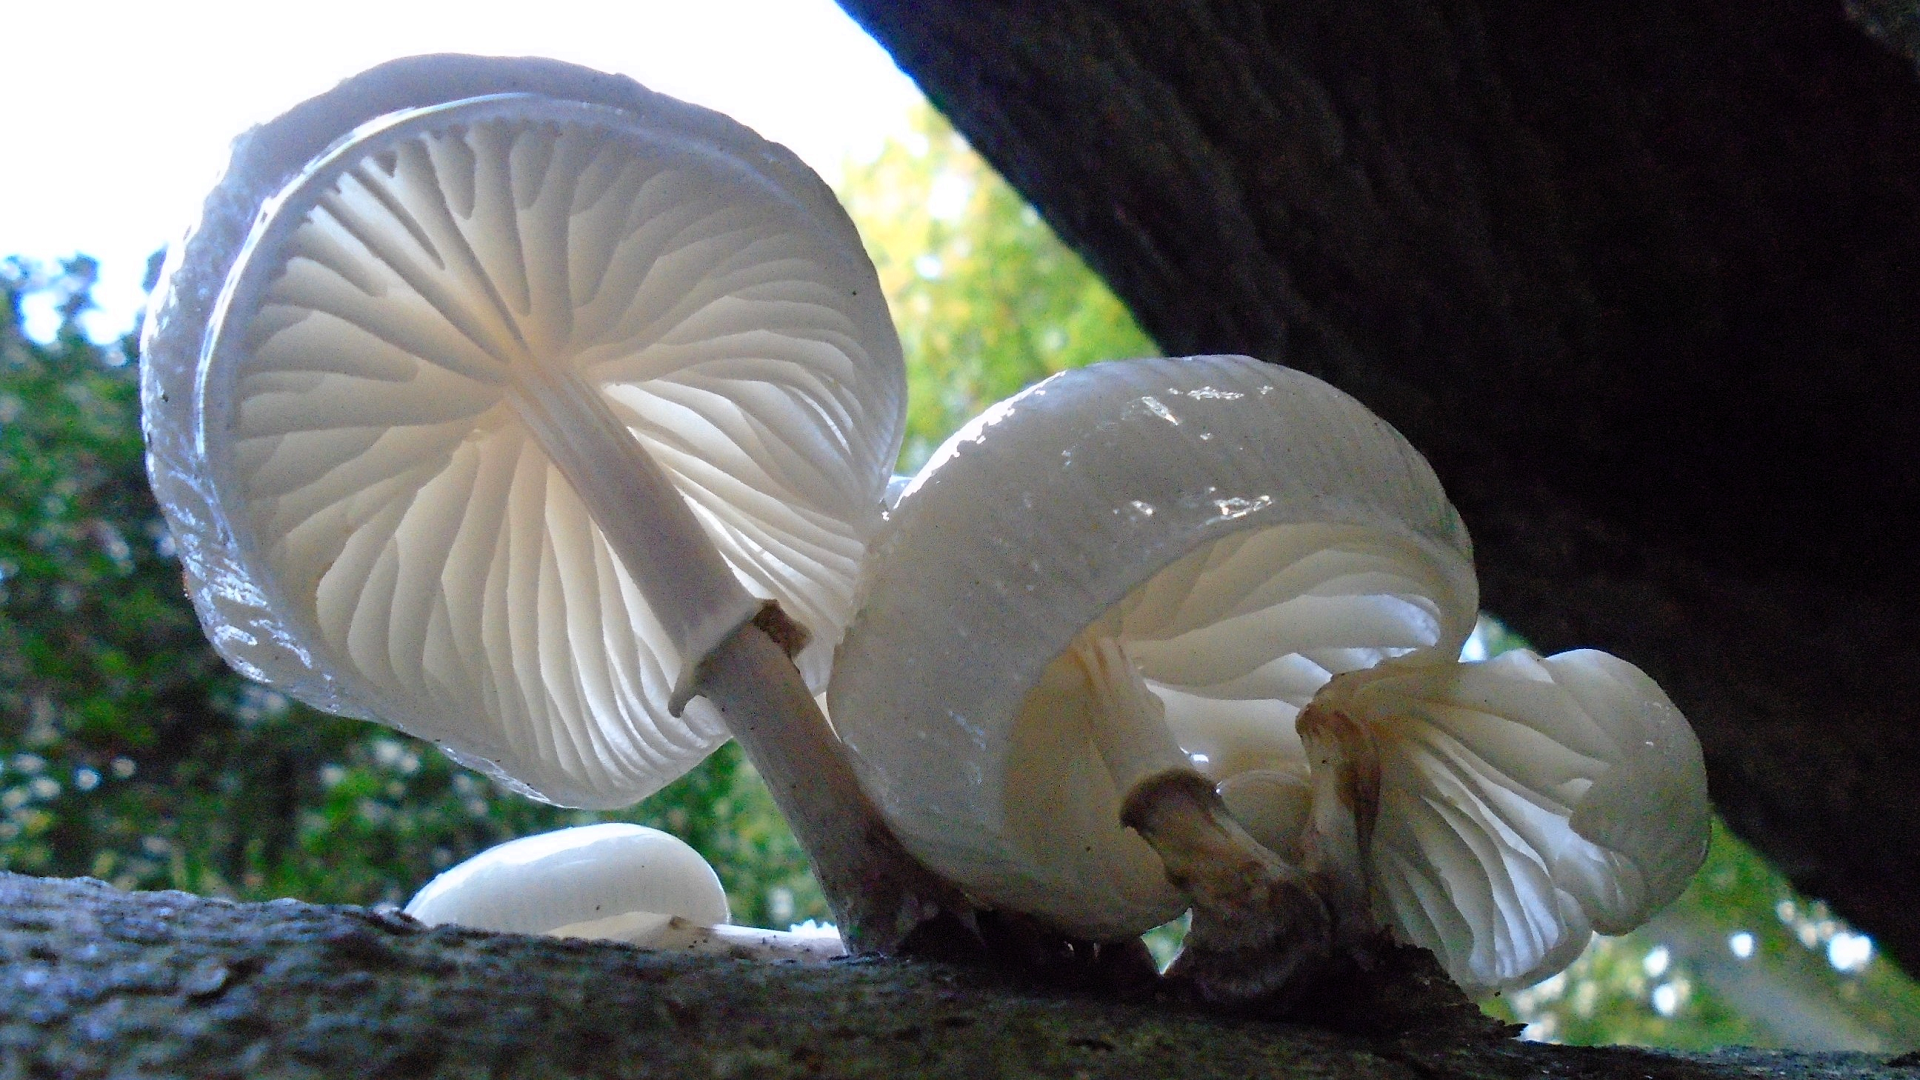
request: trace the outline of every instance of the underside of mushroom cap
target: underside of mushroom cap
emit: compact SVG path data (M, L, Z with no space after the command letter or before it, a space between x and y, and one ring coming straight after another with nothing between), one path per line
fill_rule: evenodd
M1654 682L1634 666L1605 653L1583 650L1545 657L1517 649L1482 663L1393 663L1345 677L1328 686L1319 703L1370 726L1379 755L1381 796L1370 855L1374 911L1401 939L1432 950L1460 985L1474 991L1520 988L1562 969L1584 949L1593 932L1624 934L1677 897L1705 857L1710 815L1700 748L1687 722Z
M238 140L231 170L170 262L147 336L143 391L151 473L208 634L235 667L327 710L390 722L539 797L569 805L623 806L680 774L727 737L715 711L698 699L676 718L666 704L684 668L757 609L750 597L775 598L815 639L795 660L817 689L852 608L854 581L901 435L905 391L898 346L872 267L831 191L788 152L718 114L646 91L631 81L548 61L435 56L378 67ZM686 631L650 607L591 506L527 427L527 386L603 415L657 461L721 556L736 599Z
M1397 433L1348 396L1309 376L1239 356L1115 362L1057 376L993 408L947 442L902 497L868 560L861 615L838 651L829 708L869 791L912 851L989 904L1016 909L1088 938L1121 937L1165 921L1184 906L1150 847L1119 824L1121 795L1089 736L1092 703L1064 653L1083 632L1112 636L1165 707L1167 724L1196 765L1216 780L1281 769L1305 776L1293 715L1331 675L1420 648L1455 654L1473 625L1477 604L1468 537L1425 462Z

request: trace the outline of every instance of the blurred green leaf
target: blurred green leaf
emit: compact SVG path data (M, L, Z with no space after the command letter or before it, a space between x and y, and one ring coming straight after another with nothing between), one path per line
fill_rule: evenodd
M909 416L902 471L915 471L946 436L986 407L1053 373L1099 360L1153 355L1159 352L1109 290L937 112L924 105L915 111L911 136L887 143L874 161L849 166L839 192L867 244L898 325L907 362Z

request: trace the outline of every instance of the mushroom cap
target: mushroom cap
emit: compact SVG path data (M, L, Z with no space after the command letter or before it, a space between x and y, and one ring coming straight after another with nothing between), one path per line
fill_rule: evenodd
M1293 718L1330 676L1421 648L1456 654L1478 614L1469 538L1425 461L1393 429L1347 395L1310 376L1240 356L1112 362L1055 376L990 409L943 444L896 505L864 571L862 612L838 650L828 707L864 785L911 851L982 901L1037 916L1068 932L1099 939L1137 933L1176 915L1184 905L1148 845L1119 824L1119 791L1088 735L1091 703L1083 680L1061 655L1089 626L1116 639L1164 706L1177 742L1209 777L1255 791L1296 782L1303 814L1305 765Z
M1321 695L1321 703L1371 727L1381 761L1380 803L1368 856L1374 912L1403 940L1432 950L1457 982L1471 991L1521 988L1562 969L1584 950L1593 933L1624 934L1678 896L1704 859L1711 831L1701 747L1683 716L1654 681L1627 661L1589 649L1542 657L1516 649L1481 663L1422 662L1414 657L1338 678Z
M196 607L210 638L235 668L327 711L388 722L541 799L576 806L624 806L670 781L728 737L715 709L697 699L675 718L666 705L682 669L701 655L662 625L589 510L515 413L505 372L523 354L587 394L658 462L726 563L715 570L736 597L693 635L709 645L752 614L752 597L775 598L814 638L795 660L817 690L852 607L855 578L902 435L905 389L899 346L871 264L832 192L792 154L722 115L650 92L629 80L551 61L443 55L397 60L356 77L236 140L232 163L187 238L170 252L146 330L143 393L151 481L173 531Z
M659 830L628 823L606 823L562 829L512 840L486 850L438 875L410 900L404 912L431 926L448 923L501 932L540 934L583 923L602 923L634 912L680 917L707 927L729 921L726 895L712 867L688 843Z

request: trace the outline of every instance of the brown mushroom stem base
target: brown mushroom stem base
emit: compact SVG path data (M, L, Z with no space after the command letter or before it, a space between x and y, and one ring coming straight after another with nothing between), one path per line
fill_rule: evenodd
M969 921L972 911L954 887L927 869L904 849L859 787L850 765L837 749L839 741L777 638L787 638L779 608L770 605L759 618L742 624L700 663L693 688L719 709L726 724L768 786L774 800L807 854L850 953L894 952L917 928L947 913ZM772 632L761 625L771 618L775 624Z
M1327 907L1311 878L1255 841L1232 819L1211 781L1189 770L1164 772L1135 785L1122 806L1122 822L1137 831L1161 857L1169 878L1192 902L1192 921L1182 952L1167 974L1211 1001L1286 1009L1321 974L1332 960L1333 924Z
M1304 837L1305 867L1319 883L1335 920L1337 944L1346 952L1365 951L1382 932L1370 909L1371 880L1367 857L1379 809L1382 780L1379 749L1371 728L1348 714L1338 703L1349 686L1363 685L1354 675L1337 676L1299 715L1295 725L1310 763L1313 790L1312 821Z

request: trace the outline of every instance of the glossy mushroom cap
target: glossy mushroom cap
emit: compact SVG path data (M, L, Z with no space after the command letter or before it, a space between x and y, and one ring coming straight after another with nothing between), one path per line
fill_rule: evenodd
M1296 819L1305 815L1307 770L1293 719L1329 677L1420 649L1456 654L1478 611L1468 538L1427 464L1395 431L1346 395L1304 374L1238 356L1109 363L1056 376L993 408L947 441L903 496L869 558L862 613L842 644L829 691L830 711L865 785L910 850L987 904L1033 914L1074 935L1106 939L1140 932L1176 915L1185 906L1150 847L1119 823L1121 795L1090 735L1096 706L1067 651L1088 633L1115 640L1161 703L1182 750L1235 801L1235 785L1294 793Z
M685 842L658 830L626 823L606 823L558 830L517 839L492 847L444 872L420 890L403 910L428 925L449 923L502 932L545 934L587 924L613 925L624 916L642 913L668 918L676 916L706 927L726 923L730 917L725 893L711 866Z
M538 797L567 805L624 806L676 777L728 737L715 710L699 699L675 717L667 704L692 664L772 597L813 637L795 661L817 690L852 607L854 582L901 436L905 387L897 340L869 260L833 195L791 153L724 117L601 73L549 61L430 55L376 67L241 138L195 229L170 254L146 337L143 393L151 473L207 634L234 667L325 710L389 722ZM648 530L667 509L698 522L672 541ZM635 497L635 454L666 480Z

